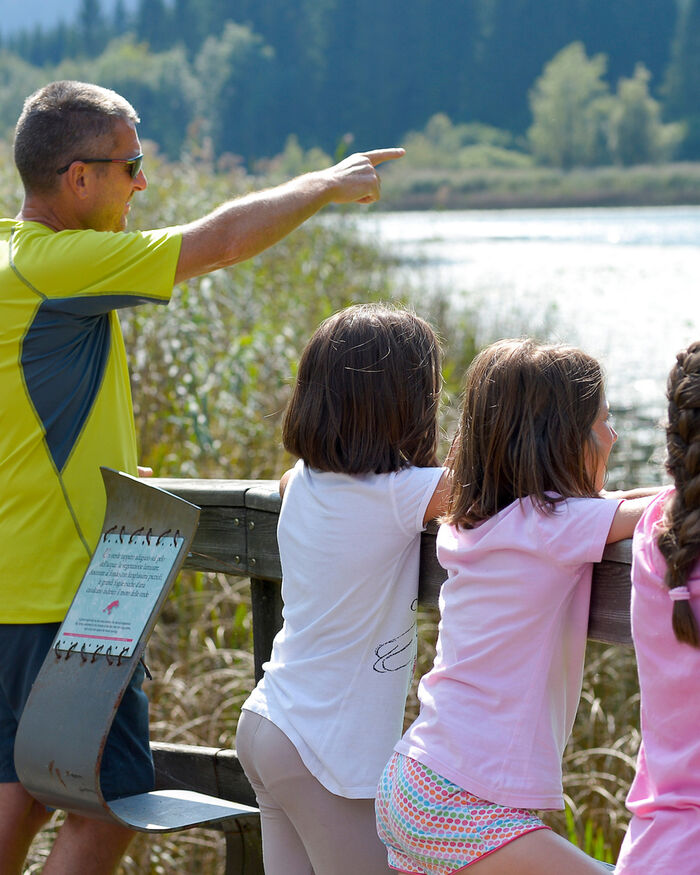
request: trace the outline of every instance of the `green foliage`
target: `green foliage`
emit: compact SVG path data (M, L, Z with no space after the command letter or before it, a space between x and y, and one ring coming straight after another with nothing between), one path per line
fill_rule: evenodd
M487 125L476 123L454 124L445 114L441 113L431 117L423 131L407 133L402 142L408 153L398 169L399 173L416 168L430 168L455 169L493 167L522 167L531 165L531 158L513 148L513 137L509 132Z
M700 2L696 0L686 0L682 4L672 48L672 56L666 75L664 86L664 95L666 99L666 112L668 117L686 122L686 135L680 155L683 159L697 160L700 156L700 113L697 109L700 105Z
M23 189L17 172L14 165L12 149L9 141L0 139L0 215L5 216L12 216L16 215L23 201Z
M670 159L684 136L683 126L677 123L664 125L660 120L660 105L649 93L650 72L642 65L638 64L632 78L619 80L616 99L612 106L609 122L609 141L611 155L616 162L625 165L657 162Z
M161 53L151 53L147 44L135 42L133 36L126 36L110 43L105 52L95 59L81 58L64 62L53 71L51 78L69 78L86 80L116 90L133 104L142 119L140 133L144 138L156 140L165 153L173 159L180 156L188 129L194 120L199 86L180 46Z
M279 153L290 134L296 134L303 150L316 146L329 153L347 132L362 150L395 142L408 130L420 130L436 112L455 120L455 126L479 120L522 136L529 123L527 93L544 65L560 48L577 40L608 60L613 81L629 75L639 61L660 81L669 57L676 16L675 0L582 0L567 4L556 0L474 0L436 4L419 0L240 0L140 0L130 12L122 1L112 14L105 12L105 0L84 0L74 22L39 28L4 40L3 45L36 67L45 82L69 59L81 61L80 74L95 80L100 55L111 52L110 39L128 37L162 62L124 53L119 76L110 71L111 83L126 82L125 90L142 114L148 135L172 158L177 158L190 124L197 134L211 136L215 153L230 152L249 163ZM678 119L688 117L698 104L689 88L694 44L689 33L698 22L687 12L678 25L676 44L680 86L675 89ZM509 166L518 159L509 154L512 143L479 141L460 146L481 146L464 154L458 166ZM16 105L29 90L19 88L10 100ZM16 118L0 115L7 130Z
M534 157L541 163L567 169L577 166L589 166L601 162L606 135L606 121L611 107L608 87L603 79L607 62L602 54L589 59L582 43L576 42L564 48L546 65L542 74L536 81L530 95L533 122L528 134Z
M631 78L620 78L614 97L603 78L608 60L603 54L589 58L582 43L573 43L560 51L545 68L530 93L533 122L528 134L533 154L539 163L566 169L604 164L612 161L626 166L670 160L684 137L685 128L679 124L662 124L661 119L661 105L649 93L650 73L644 65L638 63Z
M231 152L240 153L248 157L257 154L271 154L274 143L260 138L261 126L259 120L268 116L274 110L270 103L272 60L275 54L259 35L252 33L250 29L228 21L220 35L208 37L194 62L194 72L201 85L199 95L199 117L205 120L206 132L211 136L216 154Z
M45 75L42 70L32 66L14 54L6 51L0 51L0 137L9 139L13 135L14 127L22 109L24 99L30 94L45 83Z
M567 805L565 812L567 835L570 842L581 849L592 858L607 863L615 863L615 857L606 839L605 832L601 826L595 826L592 820L586 819L583 826L583 835L581 835L571 808Z
M261 173L272 182L281 182L311 171L322 169L331 165L334 160L340 161L345 155L336 155L333 159L322 150L316 147L308 150L302 148L296 135L291 134L287 139L283 152L279 155L272 159L256 162L255 171Z
M617 647L588 642L582 695L572 735L564 754L564 789L567 808L566 812L548 812L545 818L548 823L588 853L608 863L616 859L629 818L625 805L626 796L635 773L635 760L640 743L639 720L639 690L634 652L631 648Z

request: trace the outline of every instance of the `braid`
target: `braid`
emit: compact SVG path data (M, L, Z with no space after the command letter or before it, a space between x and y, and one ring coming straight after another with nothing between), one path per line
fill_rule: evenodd
M688 578L700 555L700 342L696 342L677 355L677 360L669 376L667 385L668 411L666 466L675 483L675 493L666 506L661 531L657 541L659 549L666 561L665 583L670 590L686 586ZM700 648L697 624L688 600L684 598L673 601L672 623L676 639Z

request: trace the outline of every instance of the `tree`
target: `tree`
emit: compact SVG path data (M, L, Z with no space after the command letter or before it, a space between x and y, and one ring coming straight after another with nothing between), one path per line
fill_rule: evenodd
M171 10L166 5L165 0L141 0L136 17L136 33L138 40L146 42L153 51L158 52L173 46L177 40L177 33L173 25Z
M194 69L203 89L199 113L206 123L216 154L228 152L251 158L274 154L284 145L284 133L280 132L276 124L276 108L271 105L270 98L274 92L270 79L274 72L273 53L262 37L233 22L227 22L220 37L209 37L204 43L195 61Z
M131 102L142 118L140 132L144 139L154 139L170 159L179 159L189 125L193 121L199 100L200 88L187 61L184 48L180 47L156 54L149 52L147 44L136 43L130 35L112 42L97 59L65 62L54 71L55 78L85 79L115 90Z
M668 69L664 89L666 98L665 108L668 118L685 122L687 132L679 157L692 160L700 158L700 0L687 0L679 17L678 25L672 51L672 59Z
M587 57L583 44L575 42L561 50L546 66L528 96L534 122L527 133L534 156L541 163L568 169L575 166L602 164L607 156L607 127L611 107L609 89L603 78L606 68L606 57L600 54L591 58Z
M408 153L401 163L402 167L433 169L451 169L500 166L519 167L530 165L532 158L514 149L514 138L509 132L479 123L467 123L453 124L447 115L441 113L432 116L423 130L408 132L402 140Z
M82 53L92 57L100 53L103 49L107 40L105 24L101 10L99 0L81 0L78 16L78 31L81 43Z
M3 50L0 54L0 136L11 139L14 127L23 105L25 97L46 83L46 76L45 71L31 65L14 54Z
M648 163L670 158L673 151L682 137L682 127L678 125L663 125L660 119L660 105L649 93L650 72L642 64L638 64L632 78L623 78L619 80L616 97L611 111L609 133L611 155L616 162L625 165Z
M581 40L591 53L605 53L609 60L609 74L612 81L617 81L620 76L630 76L637 63L642 63L651 73L654 81L660 81L669 62L672 41L681 3L676 0L569 0L561 6L574 9L572 25L573 35L569 38Z

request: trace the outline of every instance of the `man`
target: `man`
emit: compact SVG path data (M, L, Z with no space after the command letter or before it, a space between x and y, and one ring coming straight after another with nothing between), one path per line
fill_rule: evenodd
M135 110L118 94L83 82L54 82L27 98L15 132L15 160L26 194L18 218L0 220L0 387L3 417L0 432L0 648L0 874L20 873L30 842L49 814L20 785L13 764L14 733L29 690L87 565L105 514L100 464L137 474L135 434L125 353L116 310L147 301L167 303L174 284L251 257L279 240L328 203L373 202L380 196L376 164L402 155L404 150L390 149L353 155L329 169L305 175L273 189L228 202L198 220L174 229L124 234L132 195L146 188ZM147 704L138 671L114 721L103 759L100 784L107 799L152 789L153 769L148 742ZM106 873L115 869L133 834L121 826L68 814L43 871L50 873Z

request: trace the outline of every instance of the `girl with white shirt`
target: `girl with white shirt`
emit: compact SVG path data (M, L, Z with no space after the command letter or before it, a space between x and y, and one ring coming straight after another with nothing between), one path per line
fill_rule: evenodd
M265 875L388 875L391 871L375 827L374 798L380 773L402 731L405 701L414 670L420 535L427 521L442 513L446 501L445 472L437 465L438 413L441 384L439 345L429 324L405 310L381 305L355 305L323 322L304 349L283 427L284 446L300 460L282 479L278 540L282 567L283 627L274 640L271 658L264 666L264 676L243 707L236 738L237 754L255 791L261 810Z
M450 464L452 476L448 511L437 537L438 558L449 574L441 590L439 636L433 669L420 681L420 714L397 745L380 782L377 799L378 828L393 868L417 875L450 875L469 867L481 875L584 875L605 871L601 865L547 828L535 810L563 808L561 757L574 722L581 690L593 563L600 561L606 543L629 537L649 498L602 495L608 457L617 436L611 425L599 363L578 349L505 339L480 352L468 370L460 425Z

